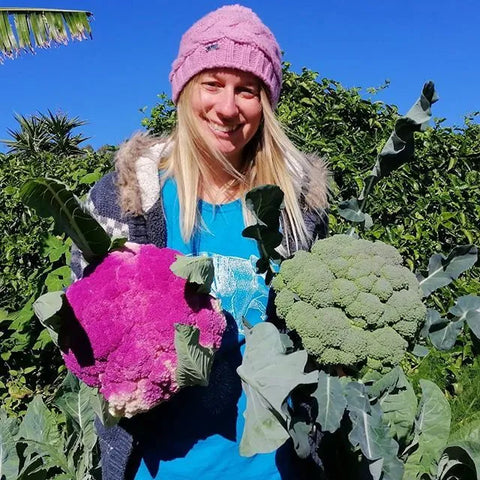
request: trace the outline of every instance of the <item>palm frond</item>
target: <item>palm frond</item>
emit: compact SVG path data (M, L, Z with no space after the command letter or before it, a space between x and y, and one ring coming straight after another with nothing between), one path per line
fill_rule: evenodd
M67 44L68 40L83 40L91 37L90 17L92 16L91 12L76 10L44 9L38 8L12 8L0 7L0 64L7 58L13 58L23 51L34 52L34 48L47 48L53 45Z

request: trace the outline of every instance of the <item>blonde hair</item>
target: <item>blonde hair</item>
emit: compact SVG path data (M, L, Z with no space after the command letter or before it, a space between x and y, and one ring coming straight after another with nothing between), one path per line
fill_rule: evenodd
M201 184L211 173L212 165L204 159L213 159L238 182L239 192L242 196L254 187L266 184L278 185L284 193L284 209L282 213L282 226L285 237L290 240L285 242L288 254L289 242L293 241L296 249L308 246L310 238L302 213L301 198L303 185L308 178L311 165L308 158L296 148L286 135L280 123L276 118L264 87L260 87L260 97L263 113L263 121L253 138L244 148L244 160L245 168L243 172L237 171L222 154L210 147L200 134L197 121L190 106L198 74L184 88L177 104L177 125L171 136L173 147L171 154L160 162L160 168L164 173L161 178L163 182L170 177L174 177L177 187L180 208L181 230L184 241L188 241L199 226L198 199ZM244 217L246 225L254 223L254 219L243 203ZM314 205L319 209L325 205Z

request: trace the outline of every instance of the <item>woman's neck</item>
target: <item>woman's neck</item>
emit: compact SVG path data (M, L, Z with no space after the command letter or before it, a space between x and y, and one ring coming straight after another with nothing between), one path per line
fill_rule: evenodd
M222 204L231 202L239 198L242 192L241 186L242 182L232 174L219 167L218 172L215 172L208 176L203 178L200 185L199 196L202 200L212 204Z

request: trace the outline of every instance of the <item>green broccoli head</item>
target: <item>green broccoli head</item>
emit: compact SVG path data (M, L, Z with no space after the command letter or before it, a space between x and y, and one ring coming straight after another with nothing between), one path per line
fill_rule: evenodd
M402 257L395 248L379 241L373 242L344 235L335 235L315 243L310 252L299 251L290 259L284 261L272 284L276 294L277 315L285 321L288 328L297 332L306 350L322 365L341 365L355 368L365 365L383 372L398 364L404 356L408 343L412 341L426 315L426 308L422 301L422 294L417 280L412 272L402 265Z

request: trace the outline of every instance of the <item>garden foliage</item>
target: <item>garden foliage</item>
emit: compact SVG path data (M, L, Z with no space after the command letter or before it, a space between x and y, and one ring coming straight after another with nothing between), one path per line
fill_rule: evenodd
M112 168L111 159L114 147L103 148L96 152L87 147L74 154L39 150L32 136L32 148L0 155L0 224L3 234L0 240L0 258L2 263L0 318L0 398L3 408L0 418L1 441L7 456L1 458L3 471L22 472L22 479L32 479L34 470L49 479L63 473L65 478L75 478L71 465L94 477L96 460L83 454L92 438L81 439L71 409L65 408L65 399L80 398L82 388L66 380L61 358L46 329L35 319L32 304L42 293L57 291L69 285L70 273L67 266L70 245L54 228L52 221L40 218L19 200L19 189L29 177L54 177L69 187L81 198L96 180ZM321 402L328 391L337 400L335 409L320 412L327 436L338 437L336 430L339 420L353 426L351 439L338 439L356 444L379 472L379 451L396 469L394 459L411 438L418 440L417 457L411 452L410 468L416 468L418 455L434 458L421 443L432 436L443 442L444 434L431 430L424 434L421 419L427 402L442 396L440 417L445 422L451 416L449 439L452 443L441 457L434 455L435 469L448 471L460 454L453 441L477 443L480 419L478 342L472 332L474 323L466 312L473 308L460 298L480 293L480 276L478 266L473 266L447 287L435 290L425 301L433 313L419 356L410 353L386 383L377 386L378 401L370 402L369 423L361 423L360 407L372 393L360 384L346 387L341 379L320 374L312 393ZM478 222L480 215L480 174L477 166L480 159L480 127L473 113L460 127L446 127L443 119L435 119L432 127L414 135L415 157L372 185L367 211L371 221L357 225L363 239L383 241L398 249L411 270L418 270L428 277L428 259L436 253L436 263L445 264L456 245L480 245ZM317 79L316 73L306 69L297 75L285 64L283 93L277 112L290 137L302 151L322 154L328 160L333 176L330 233L349 233L352 227L350 221L340 216L340 204L361 198L374 162L393 130L398 113L396 107L375 100L374 88L369 99L359 88L348 89L331 79ZM40 408L38 415L55 437L57 458L41 450L29 450L27 427L21 427L31 416L26 413ZM167 133L174 124L175 111L165 96L161 96L144 125L157 135ZM405 408L396 413L403 416L394 433L396 445L389 440L384 424L378 424L378 406L389 406L393 416L399 403ZM283 429L301 444L302 418L293 418L290 424L283 415ZM369 430L379 435L378 450L367 454L363 439ZM277 355L290 354L291 348L281 335L281 345L272 346ZM300 358L291 373L296 382L302 374L305 362ZM447 346L442 339L448 338L453 347L449 351L430 348L432 343ZM247 365L244 374L246 379L254 369ZM257 447L247 442L243 446L251 451ZM435 418L429 423L445 429ZM311 384L311 376L306 375L306 384ZM278 240L270 236L272 246Z

